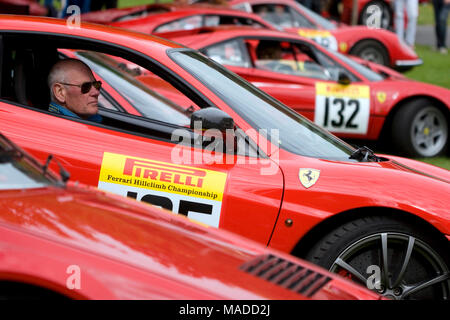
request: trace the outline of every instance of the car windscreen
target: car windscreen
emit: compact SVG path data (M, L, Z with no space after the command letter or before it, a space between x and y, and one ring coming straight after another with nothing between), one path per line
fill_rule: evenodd
M180 66L192 74L225 102L255 129L260 131L267 139L273 142L281 148L293 153L310 157L333 160L347 161L354 150L351 146L316 125L237 75L196 51L188 50L171 50L168 55Z
M375 82L384 80L383 76L373 71L359 63L344 55L340 53L336 52L334 52L330 50L329 53L336 56L337 57L348 65L354 69L360 74L370 81Z
M190 118L183 108L159 93L151 89L128 72L126 66L123 66L124 63L106 55L99 53L87 51L79 51L75 53L79 59L86 63L96 74L104 80L139 112L144 116L148 118L157 120L182 126L190 126Z
M324 29L327 30L333 30L337 28L336 25L331 22L325 18L298 3L293 3L298 7L311 18L320 26Z
M55 184L56 178L51 177L49 174L43 174L42 167L38 166L20 151L12 146L0 136L0 190L6 190L29 189L40 188Z

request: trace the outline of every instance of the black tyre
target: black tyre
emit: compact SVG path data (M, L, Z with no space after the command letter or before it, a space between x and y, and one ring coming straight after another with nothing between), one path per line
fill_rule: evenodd
M394 116L391 130L394 146L408 156L415 157L432 157L437 156L446 152L448 145L448 117L431 101L427 99L421 98L409 102L403 105Z
M380 28L389 29L392 25L393 20L393 16L391 11L386 3L382 1L376 0L370 2L364 7L360 13L359 19L359 23L366 26L370 26L371 25L370 21L371 17L374 13L375 10L381 12Z
M368 61L377 63L386 66L390 67L390 58L387 50L384 45L377 41L368 39L367 40L363 40L359 42L350 50L350 54L357 56L363 59Z
M306 259L331 271L360 283L389 298L411 300L419 299L450 300L450 260L448 256L448 244L446 240L432 238L429 233L416 225L404 222L399 219L383 216L373 216L354 220L338 227L323 238L307 254ZM374 287L371 277L375 274L374 269L379 268L379 280Z

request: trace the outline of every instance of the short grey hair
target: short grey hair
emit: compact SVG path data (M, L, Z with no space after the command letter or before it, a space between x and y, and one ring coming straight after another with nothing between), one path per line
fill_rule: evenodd
M80 68L84 68L91 73L93 73L87 64L77 59L72 58L68 58L59 61L54 64L49 73L47 80L48 87L50 88L50 97L52 102L56 102L53 92L53 85L59 82L63 83L67 83L68 79L67 80L68 73L71 69Z

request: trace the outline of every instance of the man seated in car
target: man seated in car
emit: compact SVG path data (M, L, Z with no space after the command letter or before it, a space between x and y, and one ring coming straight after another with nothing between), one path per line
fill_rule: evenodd
M55 113L101 123L102 118L98 113L98 97L100 93L101 81L96 81L91 70L86 64L79 60L75 59L65 59L57 62L50 70L48 78L48 83L50 90L51 103L48 110Z

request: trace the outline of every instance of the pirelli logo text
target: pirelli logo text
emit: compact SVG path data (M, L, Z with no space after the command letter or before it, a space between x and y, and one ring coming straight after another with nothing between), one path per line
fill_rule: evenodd
M316 94L324 96L344 97L353 98L363 98L370 99L370 87L363 85L346 85L325 83L317 82L316 85Z
M226 179L226 173L185 166L145 159L110 153L104 153L100 175L100 181L110 183L125 185L183 195L221 201L223 195Z
M132 158L126 158L123 174L139 178L163 181L164 182L171 182L180 185L184 185L201 188L203 184L204 178L206 175L205 171L192 168L187 168L171 165L163 165L147 160L145 161Z

